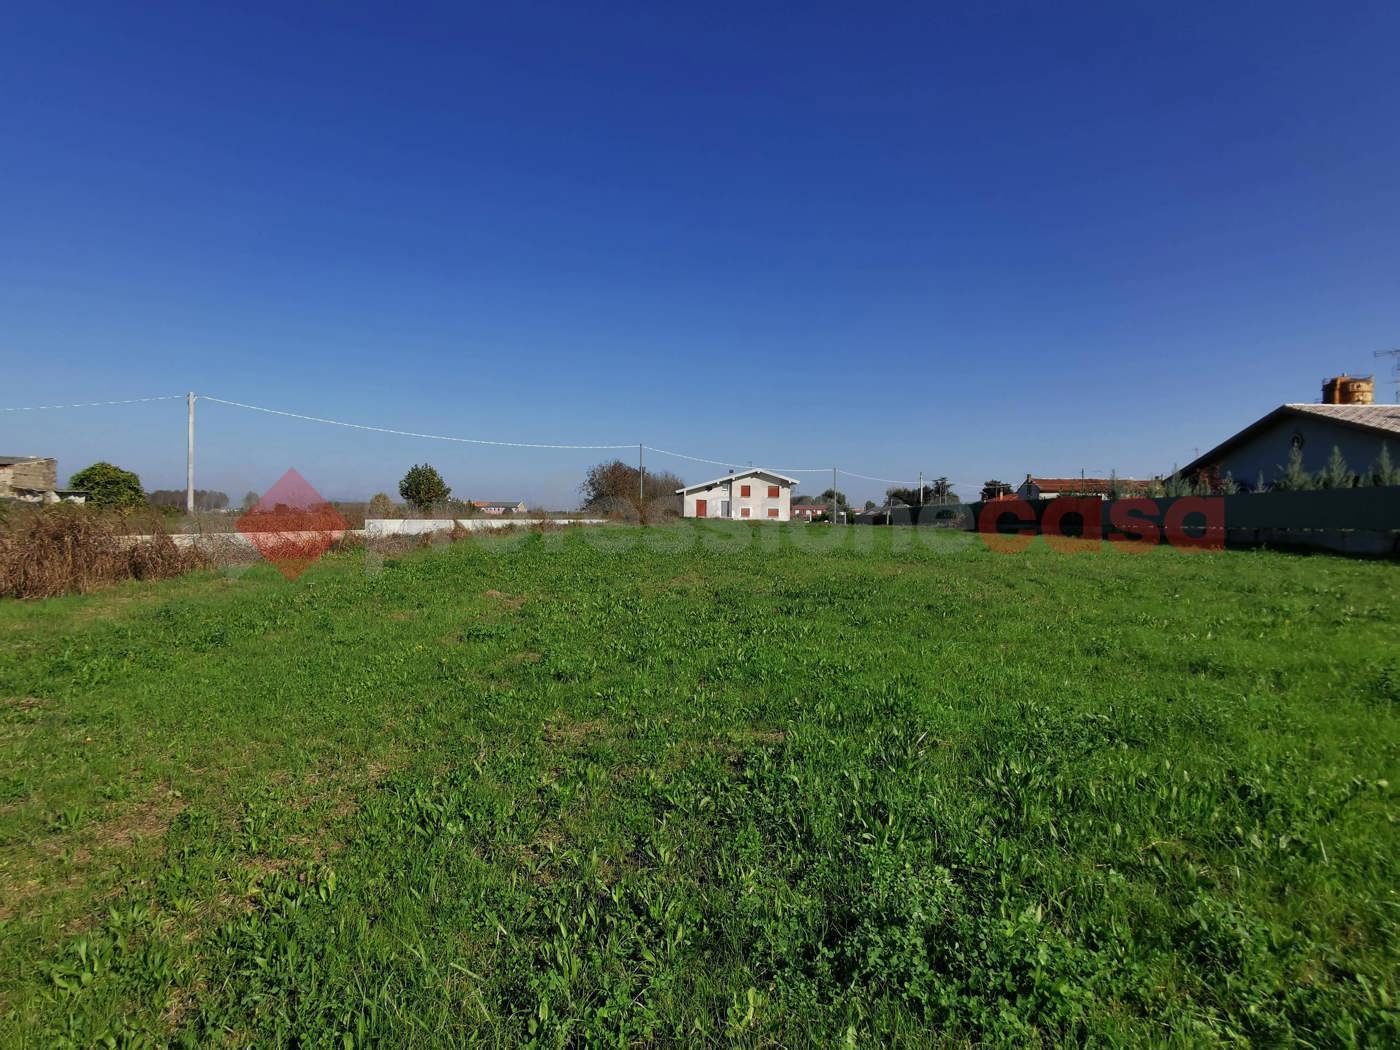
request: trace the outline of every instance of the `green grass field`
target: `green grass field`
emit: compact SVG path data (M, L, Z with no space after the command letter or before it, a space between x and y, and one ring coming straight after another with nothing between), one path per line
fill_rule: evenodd
M1393 786L1400 746L1400 565L1257 552L998 556L968 537L854 529L813 549L788 542L828 530L681 528L499 537L388 559L374 572L363 554L335 554L293 584L265 565L234 578L212 573L42 602L0 604L0 1042L9 1045L863 1046L1254 1043L1310 1046L1399 1044L1400 846Z

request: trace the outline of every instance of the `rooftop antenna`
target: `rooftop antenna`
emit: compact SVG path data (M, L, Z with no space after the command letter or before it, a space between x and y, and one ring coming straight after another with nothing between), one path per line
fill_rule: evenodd
M1392 358L1393 364L1393 374L1392 381L1395 386L1396 401L1400 404L1400 347L1390 349L1374 351L1375 358L1388 357Z

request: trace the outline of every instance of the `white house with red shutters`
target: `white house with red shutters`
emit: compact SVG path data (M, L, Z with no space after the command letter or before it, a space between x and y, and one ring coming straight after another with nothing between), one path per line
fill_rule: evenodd
M798 480L765 469L750 468L676 490L683 500L683 517L764 521L789 521L791 517L791 493Z

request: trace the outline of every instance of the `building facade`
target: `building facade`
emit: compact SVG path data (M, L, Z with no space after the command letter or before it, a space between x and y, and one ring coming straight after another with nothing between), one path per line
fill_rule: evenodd
M798 484L797 480L768 470L752 468L675 490L682 499L682 516L688 518L711 518L760 521L790 521L792 508L791 501L792 488Z
M790 509L791 520L796 520L808 522L824 514L828 514L830 510L830 503L792 503Z

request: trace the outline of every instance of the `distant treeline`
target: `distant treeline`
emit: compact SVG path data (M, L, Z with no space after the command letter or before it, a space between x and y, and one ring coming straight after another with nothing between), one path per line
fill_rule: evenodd
M196 489L194 494L195 511L223 510L229 506L229 496L222 491ZM186 490L152 490L148 495L148 502L154 507L184 508L186 504Z

